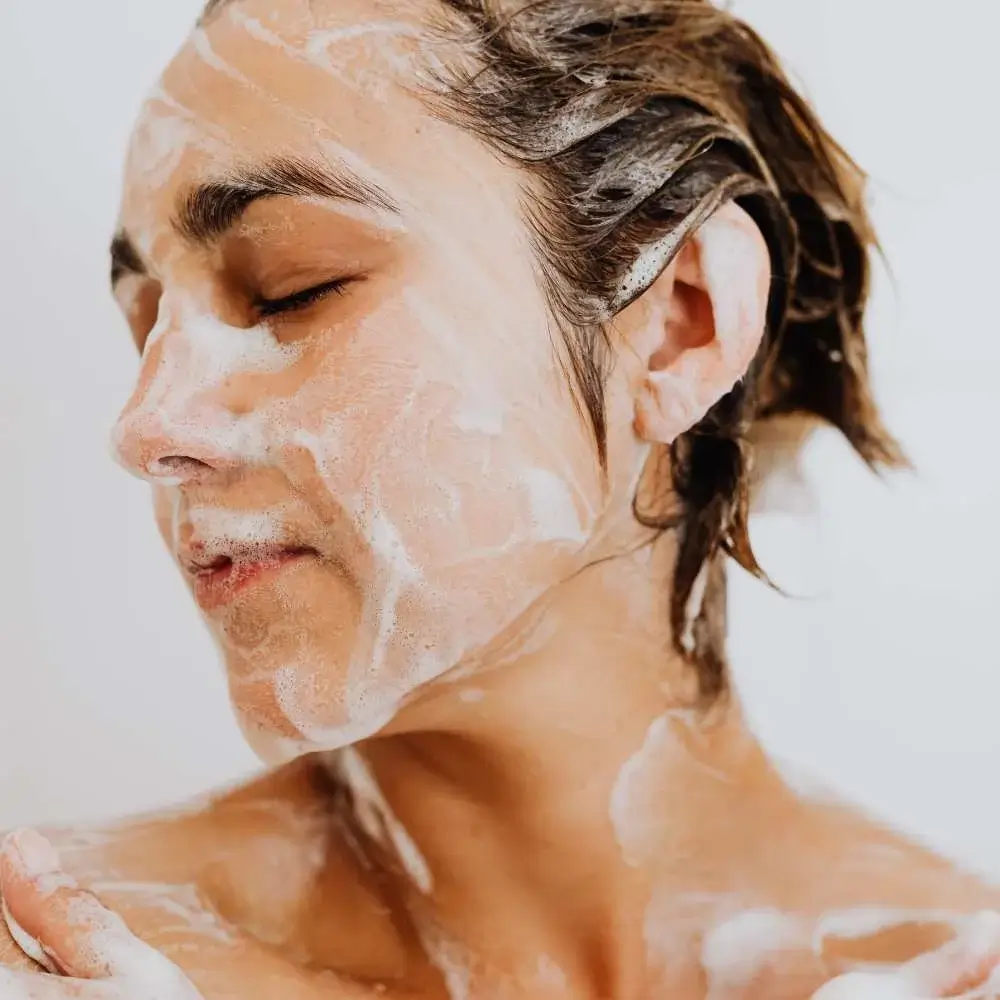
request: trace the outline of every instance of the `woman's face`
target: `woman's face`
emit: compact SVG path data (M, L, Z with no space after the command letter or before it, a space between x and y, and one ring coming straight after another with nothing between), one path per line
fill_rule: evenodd
M117 294L142 356L137 386L114 431L120 461L152 482L158 523L223 651L234 703L251 744L267 759L343 744L382 728L409 694L452 668L489 661L491 648L531 605L576 569L602 500L598 462L588 426L572 399L520 206L522 176L465 131L434 119L415 93L431 51L417 11L385 11L371 1L239 0L191 38L144 107L130 149L117 245Z

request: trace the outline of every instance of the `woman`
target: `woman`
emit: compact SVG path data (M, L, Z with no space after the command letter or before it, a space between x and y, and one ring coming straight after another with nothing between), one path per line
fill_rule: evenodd
M252 784L181 812L93 832L30 833L9 837L0 871L9 931L0 997L460 997L745 998L985 996L1000 947L996 892L844 806L801 796L781 780L748 730L726 679L723 564L728 556L756 570L746 528L752 435L761 422L787 415L832 421L871 464L902 462L869 397L862 326L870 234L859 172L820 127L760 41L740 21L700 0L546 0L518 8L491 0L422 0L401 8L366 0L216 0L145 106L130 153L111 278L142 358L137 385L113 435L122 465L151 482L158 522L224 655L233 702L247 739L275 770Z

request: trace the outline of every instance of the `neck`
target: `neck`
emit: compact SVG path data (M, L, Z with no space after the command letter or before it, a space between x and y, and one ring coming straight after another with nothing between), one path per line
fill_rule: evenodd
M722 774L729 789L750 770L763 768L763 757L742 724L735 701L727 698L704 716L692 710L696 688L690 670L672 650L668 611L672 556L668 540L589 567L561 589L513 655L494 668L479 669L428 698L420 708L421 726L364 745L360 750L405 841L392 844L398 860L430 898L433 912L449 925L469 928L470 914L507 912L542 945L538 950L577 967L581 976L600 979L608 995L625 995L644 965L642 922L651 887L671 851L670 837L689 837L701 806ZM582 970L584 953L604 966Z

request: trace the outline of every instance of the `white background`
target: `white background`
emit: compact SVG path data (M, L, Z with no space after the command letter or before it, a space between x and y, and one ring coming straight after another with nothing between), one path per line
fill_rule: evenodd
M732 618L738 680L760 731L775 753L955 856L1000 877L1000 808L994 770L1000 763L1000 653L997 648L1000 379L998 159L996 38L1000 36L1000 6L992 0L952 0L945 6L901 0L744 0L734 5L773 42L835 133L871 173L874 211L894 277L879 273L871 326L877 388L890 424L904 440L920 471L882 484L869 475L833 434L821 434L805 453L806 489L818 498L819 515L762 514L756 526L763 561L798 598L782 598L743 578L734 579ZM107 293L107 245L115 215L121 155L138 102L193 20L201 0L3 0L0 14L0 824L102 817L177 799L242 773L254 763L232 723L214 650L154 533L145 490L110 463L105 438L137 367L130 341Z

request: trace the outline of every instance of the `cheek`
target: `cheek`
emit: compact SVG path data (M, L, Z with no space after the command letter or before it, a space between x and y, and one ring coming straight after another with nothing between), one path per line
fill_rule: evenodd
M548 340L543 319L536 316L531 330L506 330L488 321L460 326L434 315L413 293L387 305L339 343L335 336L309 383L301 386L284 414L297 483L320 510L330 502L346 511L369 538L376 510L406 542L408 552L421 566L454 561L464 552L497 550L516 539L579 541L599 499L597 457Z
M284 737L299 733L309 746L333 746L367 735L387 720L406 694L487 645L543 591L569 575L593 522L598 460L543 334L544 350L527 365L509 338L506 359L494 340L482 341L414 318L414 309L388 308L341 340L332 339L303 382L271 409L270 435L293 493L307 504L320 531L324 561L292 570L267 609L257 598L230 614L226 638L232 694L248 729Z
M538 434L517 415L507 421L502 434L492 438L442 425L419 446L419 464L412 465L400 459L398 502L411 498L413 557L425 565L439 567L443 578L456 586L466 586L476 575L495 572L501 563L531 576L530 563L544 559L553 550L574 550L584 543L591 527L591 510L586 492L564 456L552 450L553 441ZM556 421L542 418L541 427L549 431Z
M467 386L405 378L405 372L396 364L364 402L326 416L318 424L305 421L299 463L314 469L311 497L319 510L333 506L323 517L333 523L338 508L348 514L358 537L350 540L342 533L337 545L351 548L344 556L357 568L357 548L396 549L398 556L426 575L443 568L505 558L515 551L549 543L577 546L584 542L596 507L582 468L597 462L590 449L581 462L576 451L584 435L573 434L572 420L551 403L526 412L502 395L495 383L484 380L471 397ZM472 405L492 396L497 406L475 412Z

